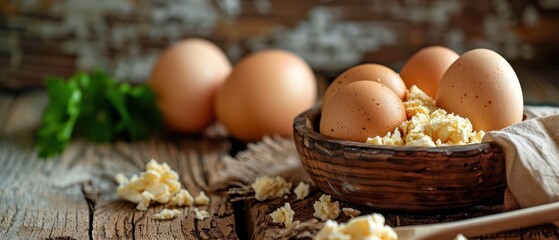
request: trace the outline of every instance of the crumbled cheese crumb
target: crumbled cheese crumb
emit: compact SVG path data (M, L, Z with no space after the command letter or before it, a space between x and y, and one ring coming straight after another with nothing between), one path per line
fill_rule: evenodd
M467 240L467 239L464 235L460 234L459 234L452 240Z
M430 147L450 145L461 145L475 143L480 143L485 133L484 131L473 131L473 127L469 119L458 116L451 113L447 113L444 109L437 108L432 98L415 86L412 86L406 95L406 99L405 104L408 120L403 122L393 133L389 132L384 137L378 136L372 137L367 139L367 143L376 145L415 146L423 146Z
M265 177L260 177L256 179L252 186L255 192L255 198L259 201L263 201L269 199L279 198L286 194L290 194L291 184L281 177L277 176L275 178L271 178L267 176L263 176Z
M332 196L323 194L319 199L319 201L315 201L313 205L315 211L313 215L314 217L319 218L323 221L330 219L336 219L340 213L339 202L335 201L336 202L331 202L331 197Z
M116 174L115 178L116 182L120 185L124 185L128 184L129 181L123 173L119 173L117 174Z
M154 219L163 220L168 220L173 219L178 216L181 215L181 211L177 209L175 209L171 210L166 208L161 211L161 212L154 215L153 217Z
M356 217L360 215L362 213L359 210L351 208L342 208L342 212L347 216L352 217Z
M138 203L136 207L137 210L146 211L154 197L150 192L145 191L141 193L141 199Z
M194 199L194 203L197 205L201 206L205 206L209 205L210 200L207 195L206 195L204 191L201 191L198 196Z
M309 185L303 182L300 182L296 188L295 187L294 192L296 195L297 200L302 200L306 198L309 194Z
M121 198L138 204L137 209L142 210L146 210L151 201L162 203L167 203L174 194L178 192L181 186L178 180L178 174L169 167L166 163L160 164L153 159L146 164L146 171L140 174L140 176L135 175L128 179L122 174L118 174L114 177L119 184L117 188L117 195Z
M350 240L351 239L367 239L390 240L397 240L398 238L397 234L390 226L384 225L385 221L384 217L379 214L368 215L350 219L347 223L338 224L337 222L328 219L321 230L315 235L314 240L321 240L344 239Z
M372 138L368 138L366 142L366 143L376 145L386 145L399 146L404 145L401 136L400 132L397 127L392 134L389 131L385 137L376 136Z
M194 208L194 212L195 216L196 219L201 221L202 220L203 220L209 217L209 213L205 210L199 210L198 208Z
M351 240L351 236L347 234L345 234L340 231L339 230L339 226L340 227L337 222L331 220L327 220L324 224L321 230L314 236L313 240Z
M418 88L417 86L413 85L406 93L406 99L404 103L406 110L407 118L409 119L414 116L418 113L428 114L438 109L433 98L428 95Z
M271 217L273 222L276 223L284 223L285 227L290 227L293 222L293 218L295 213L291 208L289 203L285 203L285 205L284 206L279 208L270 214L269 214Z
M194 204L194 199L190 193L185 189L181 189L176 195L171 198L170 203L171 205L176 206L192 206L193 202Z

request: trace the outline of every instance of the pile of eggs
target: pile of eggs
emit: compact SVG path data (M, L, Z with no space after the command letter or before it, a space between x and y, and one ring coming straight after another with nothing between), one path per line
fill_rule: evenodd
M294 117L301 112L313 106L316 101L316 80L310 67L299 57L286 51L278 50L265 50L251 54L243 58L233 67L223 52L211 42L200 39L186 39L171 46L163 52L155 64L150 77L149 84L156 94L158 106L162 112L166 125L174 131L185 133L201 133L218 119L234 137L243 141L258 141L265 135L277 134L288 137L292 135L292 126Z
M185 133L200 133L217 121L221 122L232 136L243 141L257 141L266 135L276 134L288 137L292 135L293 117L315 105L317 88L313 72L307 63L296 55L282 50L266 50L253 53L241 59L233 67L223 52L211 42L200 39L186 39L171 46L163 52L153 68L149 83L157 96L157 104L163 114L166 125L172 130ZM368 137L382 136L398 127L407 117L403 102L408 88L415 85L436 100L436 105L449 112L468 118L476 131L498 130L521 121L523 114L523 96L518 79L514 71L505 59L495 52L485 49L475 49L460 55L444 47L435 46L422 49L408 60L400 74L385 66L377 64L364 64L353 67L339 75L327 89L321 106L322 114L319 133L332 138L364 142Z
M469 119L475 131L485 131L498 130L521 121L523 116L523 97L518 79L513 69L503 57L493 51L485 49L475 49L460 55L449 49L437 46L423 48L409 59L399 74L384 66L376 64L364 64L353 67L339 75L328 88L323 99L320 133L331 138L362 142L373 136L382 136L398 127L407 118L403 100L407 89L414 85L433 98L437 106L447 111Z

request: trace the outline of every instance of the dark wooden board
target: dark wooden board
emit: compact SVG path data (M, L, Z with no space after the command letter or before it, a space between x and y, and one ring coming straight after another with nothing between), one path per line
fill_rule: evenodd
M284 199L276 199L263 202L259 202L252 198L245 200L246 218L249 224L248 228L252 234L251 239L280 239L284 238L305 239L309 239L312 233L316 233L322 225L320 221L312 216L314 212L313 203L318 200L323 193L314 187L311 192L308 198L301 200L296 200L294 196ZM423 224L428 224L461 220L498 213L502 212L503 205L499 204L491 204L476 206L461 210L429 214L410 214L398 212L387 212L345 203L340 201L340 208L348 207L358 209L362 214L381 213L386 219L386 224L393 227ZM545 224L532 227L513 230L505 232L475 237L468 239L493 239L506 240L537 239L546 240L559 239L559 228L552 224ZM300 227L292 227L288 230L282 225L273 223L269 214L278 208L283 206L285 202L289 202L295 213L294 221L301 221ZM336 220L339 222L346 222L351 218L341 213Z
M152 158L166 162L179 173L183 185L194 193L207 189L205 182L206 169L212 171L211 167L206 166L206 158L213 158L225 152L227 144L223 142L201 140L172 143L154 140L149 142L127 143L119 143L111 145L94 145L81 141L73 142L62 157L46 161L37 159L33 150L28 148L23 148L6 141L0 141L0 175L2 180L0 184L0 239L38 239L68 237L76 239L132 239L137 237L143 239L237 239L233 210L225 192L208 192L211 201L209 207L200 207L209 211L210 217L202 221L196 221L191 208L182 208L183 212L188 212L188 216L166 221L152 219L153 215L163 209L164 205L156 205L145 212L135 210L135 204L116 199L115 192L116 185L112 178L118 171L130 174L143 171L146 162Z
M40 114L45 93L33 92L16 97L15 94L0 94L0 156L0 219L0 239L146 239L237 239L233 209L224 190L210 191L207 181L218 170L214 167L219 163L221 156L228 152L229 144L225 139L215 139L189 138L173 141L159 140L131 143L121 142L97 145L80 140L72 142L63 155L47 161L38 159L30 144L33 139L33 131L37 125ZM168 221L153 220L152 215L158 212L165 206L156 205L145 212L135 210L135 204L117 199L113 177L117 173L122 172L129 176L144 170L145 163L152 158L167 163L179 174L182 185L195 194L202 190L206 191L211 200L209 207L200 207L210 212L210 217L202 221L196 221L191 209L183 207L184 213L188 212L188 216Z

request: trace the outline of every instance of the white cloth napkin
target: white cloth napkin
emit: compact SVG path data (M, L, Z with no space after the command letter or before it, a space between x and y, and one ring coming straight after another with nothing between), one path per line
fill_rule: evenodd
M506 172L508 188L518 203L520 207L525 208L559 201L559 108L553 107L528 107L527 105L525 112L529 119L501 130L499 131L491 131L486 134L483 141L492 141L502 146L505 154L506 162ZM505 201L510 201L510 198L505 198ZM511 205L509 202L504 205Z

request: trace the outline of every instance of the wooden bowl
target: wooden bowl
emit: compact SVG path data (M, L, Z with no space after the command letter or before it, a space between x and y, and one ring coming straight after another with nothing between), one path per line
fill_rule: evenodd
M435 147L423 147L381 146L329 138L320 134L318 129L321 115L319 106L298 115L294 121L294 140L303 166L320 189L340 200L383 210L392 210L414 212L421 212L464 208L498 198L502 196L506 186L505 163L503 151L497 144L485 143L455 146Z

